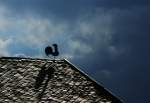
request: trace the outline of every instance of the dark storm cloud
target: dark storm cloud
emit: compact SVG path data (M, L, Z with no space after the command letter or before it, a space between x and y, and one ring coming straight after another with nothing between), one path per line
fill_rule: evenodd
M92 68L87 70L89 73L103 84L109 88L115 93L121 97L128 103L136 103L147 102L148 100L149 99L144 99L149 97L150 88L149 90L150 83L150 75L149 77L150 69L149 71L150 65L149 61L150 55L149 56L150 50L150 34L149 36L150 31L149 26L150 28L150 12L149 14L150 9L148 5L144 7L140 6L140 7L137 6L135 7L123 9L114 9L110 12L112 16L113 20L113 31L111 35L111 39L108 43L108 45L104 45L103 47L97 46L102 43L101 42L100 40L96 45L91 44L95 50L95 52L85 56L86 57L77 61L83 61L82 63L80 62L76 63L81 65L85 64L87 65L83 68ZM121 51L121 54L118 55L113 58L111 56L115 54L110 55L110 53L107 47L112 47L116 48L117 51ZM84 39L80 36L78 39L84 40L84 41L88 43L92 43L92 38L88 39ZM110 78L108 77L104 74L102 72L103 69L109 72L110 72ZM100 34L96 34L100 36L101 38ZM92 35L94 36L93 37L98 37L96 36ZM97 32L99 31L98 29Z
M4 0L2 3L13 11L17 15L24 15L29 12L40 16L46 18L50 16L55 16L58 20L69 20L71 27L69 33L74 33L68 35L73 35L71 39L75 40L87 45L93 49L93 52L85 54L81 53L78 51L75 52L75 56L82 55L84 56L81 58L77 58L75 57L72 61L82 68L95 78L101 83L123 99L126 103L137 103L148 102L150 82L149 70L150 66L149 60L150 56L149 54L150 52L150 34L149 36L150 31L149 26L150 28L150 12L150 2L147 0L71 0L54 0L8 0ZM84 32L76 29L79 26L80 22L84 24L83 28L86 27ZM77 22L79 19L79 24L72 22ZM71 30L74 32L70 32Z
M96 0L96 5L99 6L107 8L111 9L109 8L129 8L135 6L145 6L150 4L150 2L147 0Z
M21 14L21 15L27 12L27 13L29 12L39 14L39 15L44 17L47 16L52 16L61 19L71 19L71 20L76 18L81 15L79 14L86 13L88 12L86 11L91 11L92 13L92 8L96 7L95 6L94 1L88 0L78 0L74 1L66 0L12 0L5 0L1 3L7 6L15 12L19 14L20 12Z
M27 9L36 9L41 11L42 10L46 10L46 9L50 11L54 11L55 13L63 11L65 14L65 11L71 11L78 12L75 10L82 11L85 7L85 11L88 8L97 7L95 6L100 7L110 8L114 7L117 8L115 7L122 8L127 8L135 6L145 6L150 4L150 1L146 0L115 0L111 1L113 0L78 0L74 1L66 0L60 0L62 1L58 0L12 0L14 1L10 0L1 0L1 3L8 5L10 6L8 7L11 7L15 9L15 7L17 11ZM16 8L21 8L19 9Z
M136 100L141 97L141 99L137 101L139 102L139 103L143 101L145 102L147 101L146 99L142 100L144 96L145 97L148 97L149 95L150 90L148 89L150 85L150 76L147 75L150 73L149 67L150 68L149 60L150 56L149 54L150 50L149 43L150 45L150 34L149 36L150 31L148 27L150 26L150 19L149 21L150 16L149 12L150 8L149 7L145 7L139 8L141 7L137 8L133 8L128 10L122 11L116 15L115 20L114 20L116 25L115 26L115 32L113 36L114 40L113 40L112 44L119 48L123 48L128 51L126 52L118 58L116 59L115 63L117 64L113 63L113 67L116 68L123 68L123 72L119 75L123 75L122 79L120 79L122 87L126 86L124 87L126 88L122 89L122 90L128 98L130 102L137 102ZM129 94L128 96L126 95ZM134 94L134 98L133 96Z
M148 0L77 0L73 1L67 0L30 0L1 0L1 4L5 5L8 7L18 15L22 15L30 12L31 13L41 16L46 17L52 16L52 17L61 19L65 20L69 20L71 19L72 21L77 18L80 18L81 15L91 13L95 14L96 9L100 7L101 8L103 8L107 10L110 10L114 8L123 9L123 8L125 9L130 8L135 6L139 7L144 6L148 6L150 3Z
M128 103L135 103L146 102L149 100L144 97L148 98L150 90L148 89L150 85L150 75L149 77L150 69L149 71L150 65L149 61L150 55L149 56L150 50L150 46L149 48L150 40L150 34L149 36L150 30L149 31L150 23L150 13L149 15L150 8L148 7L135 7L137 8L133 8L124 10L116 10L116 9L112 11L113 19L113 32L111 35L112 38L108 45L105 46L101 48L96 48L96 52L94 54L88 55L84 59L89 61L83 61L94 71L89 72L97 74L97 77L93 76L110 88L113 88L112 91L117 94L121 96ZM115 56L115 58L111 58L111 57L109 53L111 52L107 51L107 46L111 46L116 48L117 50L121 50L122 52L119 56ZM109 71L110 71L111 78L105 78L101 73L101 69L105 69ZM97 68L101 68L98 71ZM100 71L99 75L97 72ZM139 99L137 101L137 98L141 98ZM94 67L92 66L95 65ZM115 92L117 91L118 93Z

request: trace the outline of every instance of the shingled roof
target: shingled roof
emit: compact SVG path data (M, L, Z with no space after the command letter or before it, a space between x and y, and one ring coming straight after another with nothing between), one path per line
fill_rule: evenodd
M0 103L122 103L122 102L101 86L87 75L65 59L61 60L38 59L26 58L4 57L3 57L1 58L0 59Z

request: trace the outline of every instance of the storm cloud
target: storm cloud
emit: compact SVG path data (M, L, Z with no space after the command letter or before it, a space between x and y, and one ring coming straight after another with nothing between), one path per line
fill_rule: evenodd
M118 0L74 0L76 1L64 0L60 1L56 0L1 0L0 3L0 55L9 56L15 56L19 54L34 57L46 58L45 57L43 50L44 47L53 43L58 43L61 54L61 58L68 58L72 62L82 69L88 74L97 80L102 85L107 88L122 99L127 103L135 103L148 102L150 82L149 70L150 66L149 60L150 56L149 54L150 50L149 43L150 36L149 35L150 31L148 27L150 27L150 12L150 2L146 0L128 0L124 1Z

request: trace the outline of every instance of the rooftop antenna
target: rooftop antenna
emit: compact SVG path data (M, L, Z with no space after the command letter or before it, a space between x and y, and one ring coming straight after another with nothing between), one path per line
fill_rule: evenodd
M58 46L57 44L53 44L52 47L53 45L53 49L51 46L47 46L45 49L45 52L46 56L50 57L48 56L50 55L54 56L54 61L55 59L55 57L59 55Z

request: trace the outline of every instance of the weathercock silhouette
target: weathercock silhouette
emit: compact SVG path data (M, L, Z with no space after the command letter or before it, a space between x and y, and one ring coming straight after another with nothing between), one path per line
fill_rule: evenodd
M57 44L53 44L54 50L53 49L51 46L47 46L45 49L45 52L47 56L51 55L54 56L54 59L56 55L57 57L59 55L58 48Z

